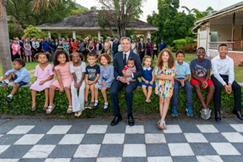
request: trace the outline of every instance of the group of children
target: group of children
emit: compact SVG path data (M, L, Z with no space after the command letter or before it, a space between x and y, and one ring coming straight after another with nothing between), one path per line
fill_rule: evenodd
M87 60L89 65L86 66L85 62L82 61L82 55L74 51L69 58L68 54L64 51L60 50L55 52L53 66L48 63L50 56L44 53L40 53L36 55L36 58L39 63L36 67L35 72L36 81L30 86L32 97L32 110L36 111L36 92L45 90L45 103L43 108L47 114L51 113L55 107L53 102L56 89L66 94L69 105L67 109L67 113L75 113L75 116L79 117L85 108L96 109L99 103L98 98L98 92L100 90L104 99L104 103L103 110L106 111L108 107L108 102L106 90L111 87L114 77L114 67L110 64L111 58L108 54L101 54L97 60L95 54L88 54ZM155 93L160 96L159 105L161 119L158 121L157 126L161 129L167 129L165 122L171 99L172 115L174 117L178 116L177 107L177 103L179 95L179 90L181 86L186 92L186 110L188 116L193 116L192 95L192 86L194 87L197 95L202 105L201 113L201 117L206 120L210 118L211 114L211 111L208 106L213 96L215 87L210 77L211 62L207 59L205 59L205 50L203 47L199 47L197 51L197 58L191 61L190 65L184 61L185 55L184 51L176 51L176 62L170 49L165 49L160 52L156 65L156 67L153 67L153 59L149 56L145 56L142 61L143 69L143 76L140 83L143 92L147 103L151 102L150 98L152 93L152 89L155 88ZM17 91L18 87L28 84L30 77L27 70L24 68L25 64L23 60L17 58L13 63L14 69L6 72L0 84L5 86L8 85L9 81L13 80L13 89L10 95L7 96L6 100L11 101L13 96ZM132 73L136 72L135 64L133 59L129 58L126 65L123 70ZM209 90L205 101L201 92L201 88ZM127 85L134 80L131 78L127 78ZM90 90L91 92L91 102L88 101L88 96ZM100 66L95 62L98 60L101 66ZM192 78L189 82L190 74ZM56 79L53 78L55 74Z

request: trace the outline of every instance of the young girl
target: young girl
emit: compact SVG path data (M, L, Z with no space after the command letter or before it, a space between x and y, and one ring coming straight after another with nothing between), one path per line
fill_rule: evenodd
M49 89L54 80L53 78L54 74L52 68L53 68L52 65L48 64L48 61L50 61L50 55L49 55L45 53L39 53L35 55L35 58L40 64L36 66L34 76L36 77L36 81L31 85L30 90L31 88L32 102L32 111L35 111L36 109L36 92L45 91L45 103L43 109L46 110L48 106L48 103Z
M82 55L76 52L75 52L71 54L72 65L71 63L70 66L70 70L73 76L73 80L71 84L72 101L73 105L73 112L75 112L75 116L78 117L82 114L82 112L84 109L84 101L85 83L85 72L86 66L85 62L81 61L82 59ZM79 90L79 95L77 94L77 90Z
M161 51L158 57L158 61L154 72L157 79L155 91L156 94L160 96L160 112L161 118L158 122L157 124L159 128L164 130L168 128L167 127L165 123L165 118L167 114L168 109L173 92L174 78L176 71L174 63L174 59L172 53L169 49L163 49L165 50Z
M149 56L145 56L143 59L143 77L141 77L142 80L141 85L143 92L146 98L146 102L149 103L151 102L150 97L152 93L152 88L156 87L155 86L154 79L154 75L153 71L154 69L153 65L153 61L151 57ZM148 91L147 89L148 87Z
M94 108L97 108L98 104L98 89L100 89L104 99L104 105L103 110L105 113L108 107L107 95L106 92L107 88L110 88L113 81L114 75L114 69L113 65L110 65L111 57L107 54L103 53L105 54L100 55L99 59L98 57L98 62L103 65L100 68L100 76L97 83L95 85L95 101Z
M67 111L67 113L72 113L72 102L70 90L71 83L73 78L72 79L72 75L70 71L70 62L67 61L69 61L68 54L63 50L59 50L61 51L56 51L54 55L54 70L57 77L57 81L56 79L52 84L50 88L49 99L49 104L48 108L46 112L48 114L50 114L54 108L55 107L53 103L55 92L56 88L57 89L61 92L65 91L69 104Z
M26 60L27 62L31 62L32 60L31 56L32 56L31 46L28 39L26 39L24 43L24 49Z

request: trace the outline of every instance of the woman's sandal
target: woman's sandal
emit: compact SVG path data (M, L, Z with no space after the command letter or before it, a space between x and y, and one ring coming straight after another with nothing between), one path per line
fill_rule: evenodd
M67 110L67 113L70 114L74 111L72 111L72 106L69 106Z
M53 106L48 106L48 108L46 110L46 114L51 114L51 113L55 107L55 105L51 105Z

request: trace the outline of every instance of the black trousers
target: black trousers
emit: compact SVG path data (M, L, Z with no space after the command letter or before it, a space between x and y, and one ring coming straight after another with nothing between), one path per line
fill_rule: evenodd
M130 84L128 85L119 81L115 80L112 84L110 91L110 96L112 103L113 111L113 115L116 116L121 115L120 112L119 103L118 94L124 86L125 88L125 98L127 106L127 114L130 115L132 114L133 95L133 90L137 87L138 83L138 81L134 82L130 82ZM122 99L124 99L123 97Z
M141 52L139 52L139 55L141 63L142 63L145 53L145 51Z
M214 98L214 103L215 111L220 111L221 103L221 94L223 86L212 74L211 78L213 82L215 87ZM239 111L241 111L241 89L240 85L236 82L234 81L232 84L232 90L234 93L234 100L235 104L234 106L234 110ZM220 75L226 83L227 85L228 83L228 75Z

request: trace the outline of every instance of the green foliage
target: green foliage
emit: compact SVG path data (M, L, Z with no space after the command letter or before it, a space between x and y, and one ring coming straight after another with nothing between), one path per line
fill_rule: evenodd
M5 87L0 87L0 114L10 114L19 115L21 114L33 116L37 114L44 114L46 113L42 110L44 105L45 97L43 92L37 93L37 108L36 112L31 112L31 93L28 87L23 87L19 89L16 95L14 95L13 100L10 104L6 100L5 102L5 98L10 92L12 87L3 88ZM154 113L159 113L159 97L153 93L151 97L152 102L148 105L145 101L145 98L140 88L138 88L132 93L134 94L133 103L133 110L134 114L145 114L143 115ZM58 91L56 91L54 102L56 108L53 110L52 115L58 115L63 117L67 117L66 111L68 106L68 102L65 93L61 93ZM222 93L222 101L221 105L222 109L221 110L222 112L231 113L234 103L233 94L227 96L223 90ZM82 117L87 117L102 116L106 115L102 112L102 108L104 103L101 93L99 93L99 99L100 103L97 110L86 110L82 113ZM185 95L186 97L184 90L181 89L178 101L178 109L179 113L185 114L185 104L186 100ZM198 100L196 94L193 89L193 101L194 114L200 114L199 112L202 106ZM120 98L119 102L122 113L126 113L125 93L123 89L119 94L119 98ZM110 115L112 114L112 108L110 99L109 95L109 91L107 91L108 97L108 101L110 105L107 114ZM211 102L209 106L213 111L214 109L213 102ZM206 92L204 89L202 92L205 98Z
M180 50L184 48L182 47L185 47L187 43L186 39L176 39L178 40L174 40L173 42L175 45L176 50Z
M70 16L81 14L87 11L86 9L80 8L79 9L75 9L70 12Z
M23 28L22 28L21 24L17 23L17 21L13 18L14 19L10 19L12 20L8 22L8 26L9 36L11 38L17 37L21 38L23 36L24 32Z
M43 30L38 29L35 27L31 25L29 25L24 31L24 37L27 38L27 37L30 38L35 38L37 39L44 38L48 37L47 33L42 31Z

